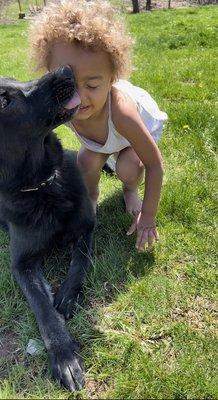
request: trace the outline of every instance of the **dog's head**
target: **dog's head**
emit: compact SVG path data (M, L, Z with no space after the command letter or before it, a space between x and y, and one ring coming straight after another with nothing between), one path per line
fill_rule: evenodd
M0 78L0 183L7 181L19 170L22 171L24 165L36 171L44 155L43 148L49 133L54 128L70 120L75 113L80 103L79 97L75 90L75 81L73 73L69 66L64 66L55 71L47 74L38 80L23 83L9 78Z
M72 118L80 103L80 99L75 90L75 82L71 67L65 66L53 72L47 74L40 79L23 83L12 79L4 78L0 78L0 140L2 141L2 135L13 136L20 134L21 138L24 135L42 135L61 124L66 122Z

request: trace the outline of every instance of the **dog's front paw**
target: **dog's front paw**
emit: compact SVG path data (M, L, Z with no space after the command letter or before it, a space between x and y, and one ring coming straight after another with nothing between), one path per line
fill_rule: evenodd
M59 345L54 348L49 350L49 355L51 368L53 377L59 381L61 385L63 385L67 389L71 391L81 390L84 386L85 383L84 378L84 369L82 360L77 351L77 347L72 340L71 342L64 345Z
M78 302L79 298L79 294L77 291L76 293L70 289L69 289L63 284L60 288L55 295L54 300L54 305L58 312L64 316L66 320L67 319L71 318L76 309L76 306Z

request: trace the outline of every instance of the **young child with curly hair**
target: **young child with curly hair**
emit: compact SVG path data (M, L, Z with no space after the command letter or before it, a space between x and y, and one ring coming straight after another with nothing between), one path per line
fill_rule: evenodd
M120 79L127 76L130 70L130 56L132 45L132 41L122 22L108 2L79 0L64 0L54 3L50 3L31 25L31 39L32 53L38 67L50 71L67 64L71 66L75 76L77 88L81 101L78 112L68 126L75 133L81 144L78 154L78 164L83 174L95 210L99 193L98 187L101 170L110 155L114 154L116 158L116 174L123 184L123 194L127 213L134 215L134 221L126 234L131 234L137 230L136 248L143 252L146 242L149 246L159 239L155 221L161 190L163 171L163 167L161 155L156 143L160 138L167 115L160 111L156 103L146 91L133 85L126 80ZM137 189L144 176L146 170L145 187L143 202L139 199Z

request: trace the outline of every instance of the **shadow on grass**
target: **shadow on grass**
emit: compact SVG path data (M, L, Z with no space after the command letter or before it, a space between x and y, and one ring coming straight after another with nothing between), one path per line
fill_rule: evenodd
M103 332L98 329L98 316L102 306L106 306L116 300L119 295L127 290L131 279L141 279L150 273L155 264L154 252L138 253L135 248L135 235L127 236L126 233L131 223L131 217L124 212L124 207L121 192L117 191L116 193L102 201L99 207L97 215L97 222L94 240L94 257L85 284L83 301L73 319L68 323L71 333L80 344L87 364L92 363L94 355L91 343L96 343L96 340L104 343L107 339ZM45 258L45 265L44 272L54 291L55 291L64 279L68 271L70 259L69 250L53 248L49 254ZM39 361L39 367L46 361ZM33 327L33 333L36 328Z
M134 339L121 329L113 330L111 334L104 330L104 324L103 320L107 321L107 315L111 316L113 312L110 306L118 300L120 304L118 307L119 311L116 318L116 311L114 317L117 321L118 327L120 318L122 313L120 307L123 302L123 312L129 312L133 319L134 311L130 305L126 308L127 302L123 299L119 299L120 295L127 293L131 288L131 284L138 280L145 279L150 273L155 266L155 252L150 252L138 253L135 248L135 243L136 239L135 235L127 236L126 233L132 221L131 217L125 213L123 204L121 191L116 191L112 196L108 197L100 203L97 214L97 222L94 243L94 259L86 280L84 291L84 302L73 319L69 324L72 335L78 339L82 349L82 354L85 359L86 369L103 370L110 361L109 348L113 348L113 343L123 340L123 346L128 348L131 353L133 348L137 345ZM102 349L103 354L108 351L108 358L105 359L105 367L103 360L99 361L99 349ZM105 377L95 381L107 386L111 378ZM86 380L86 388L89 392L89 386L94 383L89 381L89 373ZM119 362L124 366L126 357ZM95 392L99 395L98 390Z
M140 253L135 249L136 234L132 234L131 236L127 236L126 234L132 222L132 218L124 211L124 203L121 191L116 191L111 197L107 198L100 204L97 216L97 222L95 242L96 248L96 256L100 261L102 255L107 255L111 261L117 261L123 272L124 276L131 270L131 273L136 277L138 277L146 275L154 265L155 261L154 251L145 251L144 253ZM116 271L116 262L111 265L112 270Z
M139 279L149 274L155 265L155 256L153 251L146 251L140 254L135 248L136 235L127 236L126 233L133 219L124 212L124 205L122 199L121 192L119 191L100 203L97 213L97 221L94 238L94 254L91 266L86 279L86 300L89 304L89 298L96 301L104 299L104 304L108 300L110 303L116 292L120 292L125 285L125 283L130 281L132 277ZM45 272L48 279L51 283L55 290L63 280L68 271L70 259L68 249L61 250L54 248L47 259Z

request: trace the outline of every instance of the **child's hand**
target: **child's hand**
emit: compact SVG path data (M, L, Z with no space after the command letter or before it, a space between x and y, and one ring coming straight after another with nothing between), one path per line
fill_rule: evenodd
M148 248L150 248L154 243L154 242L159 240L159 235L157 231L154 218L148 217L144 215L140 212L135 218L134 222L132 224L127 233L127 235L130 235L136 231L137 231L136 249L141 252L145 250L145 245L148 244Z

